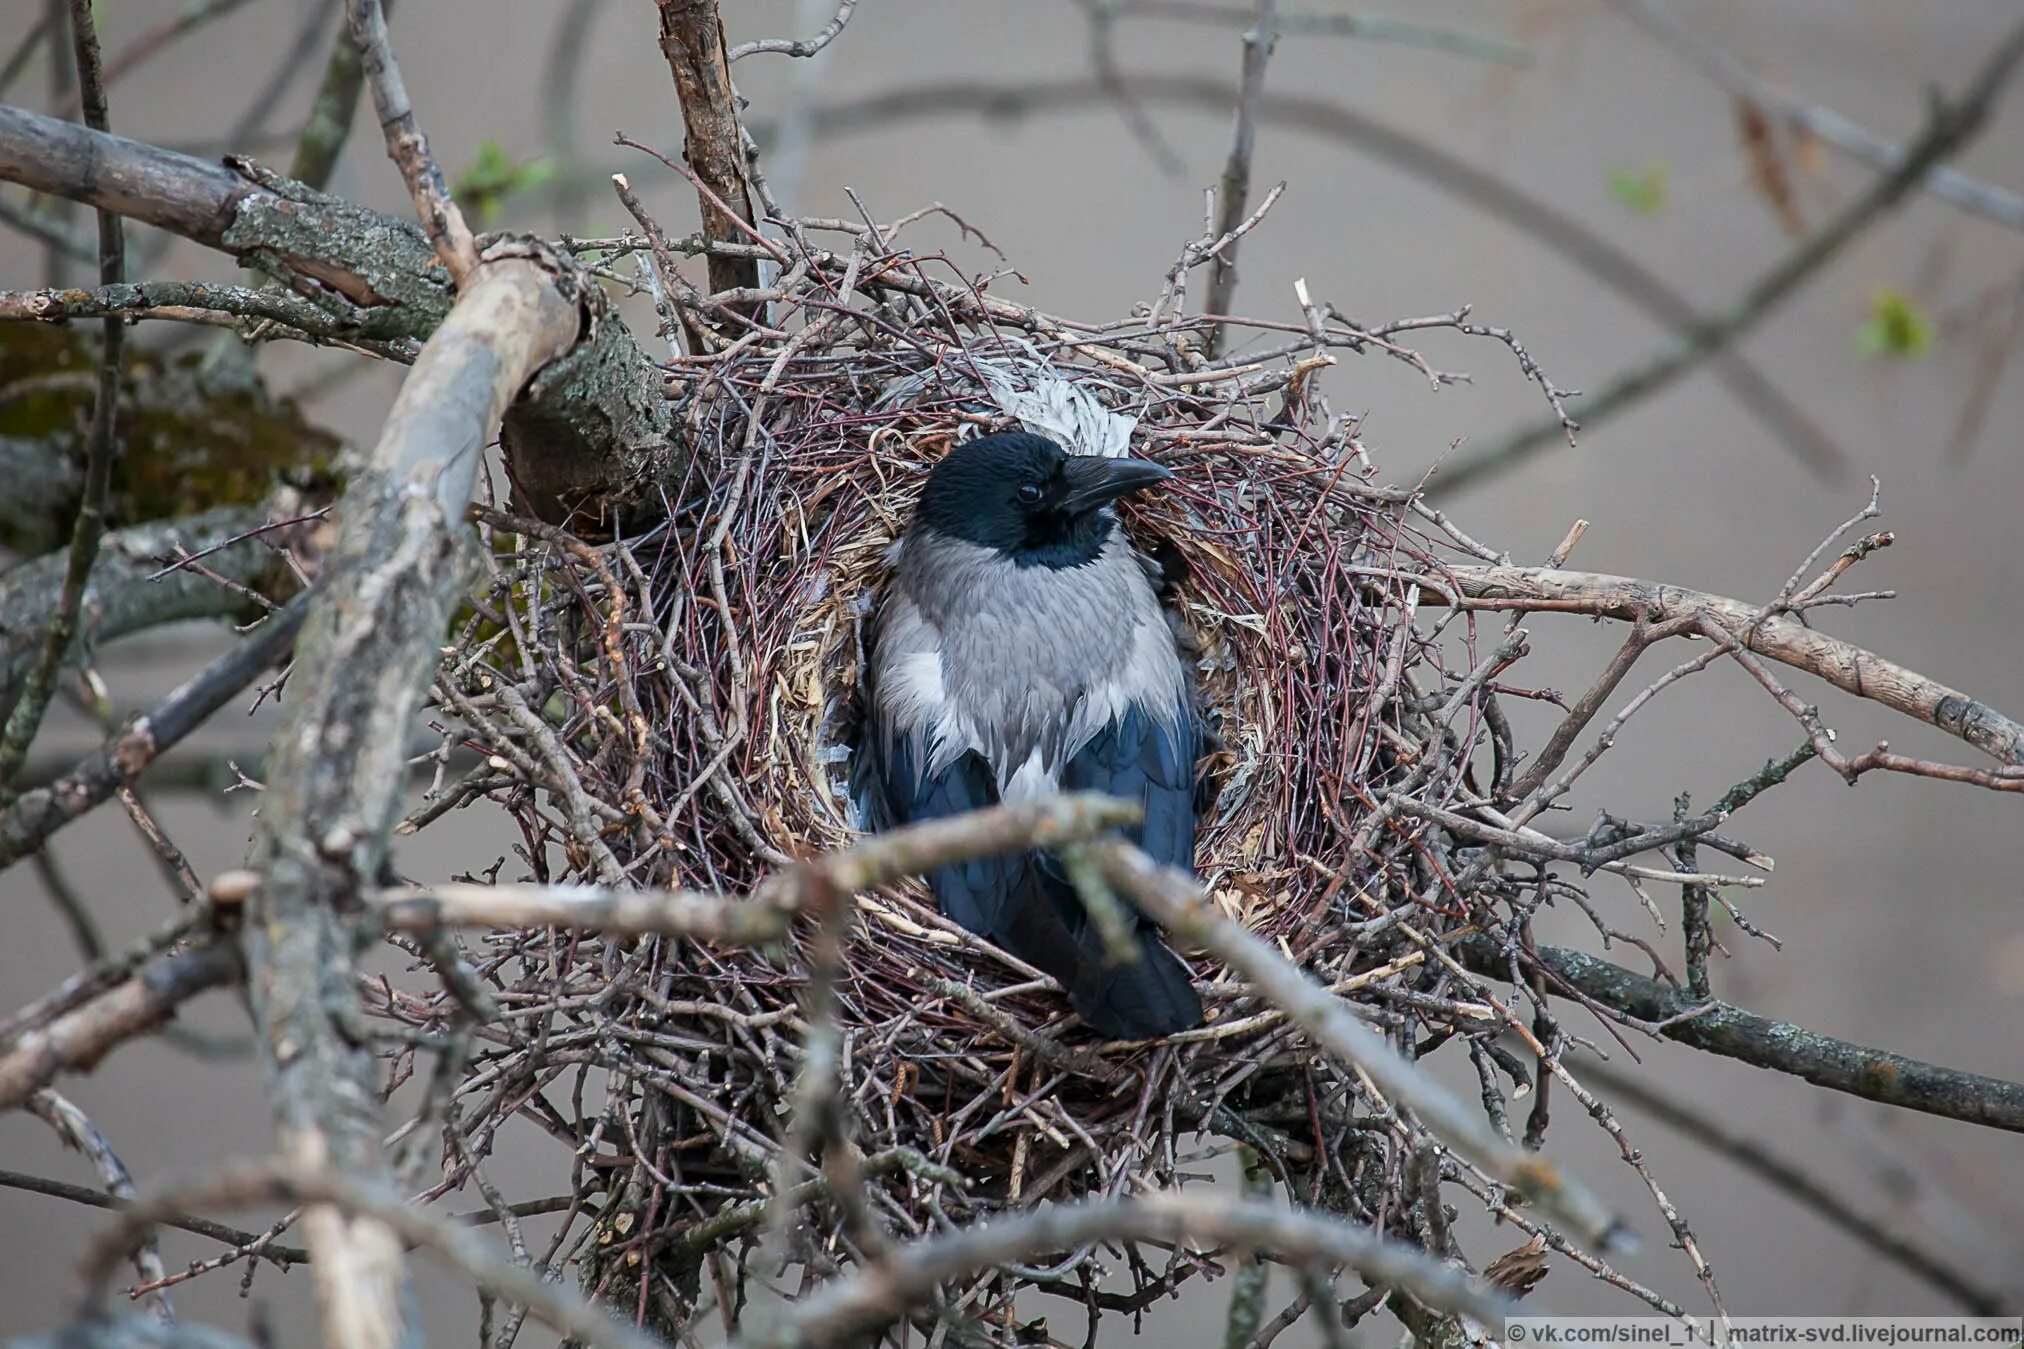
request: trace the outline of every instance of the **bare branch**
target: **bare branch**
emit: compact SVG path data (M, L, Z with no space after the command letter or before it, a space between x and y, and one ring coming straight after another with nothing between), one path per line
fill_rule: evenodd
M740 44L727 52L727 64L736 62L749 56L766 53L787 55L798 58L813 57L837 37L851 18L858 0L838 0L836 11L822 29L808 39L763 39Z
M657 933L728 945L759 945L785 937L792 917L823 891L853 893L869 890L955 862L1083 840L1136 820L1135 808L1103 795L1075 794L994 807L921 823L867 838L844 850L823 854L773 875L750 896L734 897L692 891L660 892L584 886L437 884L379 891L370 897L386 930L420 934L452 927L507 928L553 926L596 930L618 935Z
M468 535L465 512L483 455L508 405L541 367L568 351L578 336L579 306L540 257L508 244L489 251L423 352L395 402L369 466L352 481L337 509L340 534L302 635L287 719L268 756L270 782L253 854L266 877L249 914L247 949L252 1002L270 1060L269 1085L284 1152L298 1166L369 1178L382 1175L374 1061L351 1028L359 1012L355 982L357 896L379 874L402 783L409 724L431 677L459 582L459 555ZM327 1338L363 1349L385 1349L400 1338L401 1251L385 1224L316 1206L304 1216Z
M887 1261L824 1285L795 1304L776 1333L759 1341L778 1346L817 1346L843 1342L894 1319L946 1283L1032 1257L1100 1242L1133 1241L1191 1242L1272 1252L1288 1262L1317 1267L1348 1266L1371 1282L1402 1289L1432 1309L1469 1315L1489 1325L1500 1324L1508 1304L1458 1270L1400 1243L1384 1240L1371 1231L1302 1210L1223 1196L1163 1192L1122 1199L1097 1199L1033 1210L949 1232L898 1248Z
M112 467L116 453L117 417L124 344L124 323L116 316L106 316L81 499L68 546L63 584L36 656L0 729L0 789L10 783L27 755L55 690L58 671L74 640L86 587L106 529ZM90 0L70 0L70 22L82 109L86 124L100 133L107 131L107 105L97 32ZM117 285L125 279L125 239L123 222L116 212L103 208L97 210L100 284Z
M1403 1058L1344 1003L1255 934L1222 913L1187 875L1157 865L1127 843L1096 844L1107 878L1170 932L1205 948L1244 977L1268 1000L1301 1026L1329 1056L1365 1072L1398 1105L1412 1111L1429 1130L1492 1177L1520 1191L1556 1217L1579 1240L1606 1248L1620 1231L1620 1222L1588 1189L1541 1158L1500 1141L1442 1085Z
M158 756L187 736L289 651L307 606L300 599L269 619L251 636L177 688L159 704L51 784L23 792L0 812L0 871L44 845L55 832L135 781Z
M1236 289L1238 240L1235 233L1246 213L1257 124L1266 71L1277 35L1277 0L1258 0L1251 27L1244 33L1240 88L1233 120L1231 145L1222 174L1216 222L1212 233L1225 241L1214 261L1207 310L1214 314L1229 314ZM1211 329L1208 354L1212 360L1223 353L1228 327L1220 324Z
M1969 696L1867 650L1809 628L1795 618L1724 596L1611 575L1517 567L1454 567L1443 576L1415 578L1426 589L1476 607L1551 610L1662 624L1697 616L1717 623L1747 650L1817 676L1854 695L1867 698L1959 737L2007 766L1998 776L2024 765L2024 725Z
M467 284L479 261L475 238L452 197L414 115L397 61L392 51L381 0L345 0L350 36L360 55L365 80L371 91L390 157L398 167L436 253L460 288Z
M222 942L160 958L124 982L41 1028L27 1030L0 1057L0 1110L16 1109L62 1072L89 1072L113 1047L162 1025L180 1003L209 989L238 981L241 967L237 952Z
M1660 1025L1666 1037L1701 1050L1798 1077L1822 1087L1921 1112L2010 1131L2024 1131L2024 1085L1938 1066L1849 1042L1756 1014L1718 1000L1699 1002L1677 989L1574 949L1543 946L1523 954L1548 973L1547 991L1570 989L1599 1004L1649 1024ZM1511 966L1492 939L1477 937L1464 942L1458 952L1473 971L1493 978L1509 979Z

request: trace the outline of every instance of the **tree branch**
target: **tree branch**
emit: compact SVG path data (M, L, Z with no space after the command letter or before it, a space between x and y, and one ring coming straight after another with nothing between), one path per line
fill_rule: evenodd
M478 264L477 246L470 229L450 193L414 115L397 61L391 49L385 15L379 0L345 0L350 38L360 54L364 79L370 89L390 157L398 167L437 256L461 288Z
M1489 1325L1499 1325L1509 1305L1456 1268L1370 1231L1303 1210L1207 1194L1162 1192L1121 1199L1095 1199L1009 1215L987 1223L956 1229L897 1248L888 1260L819 1286L792 1306L776 1333L761 1340L777 1346L811 1347L848 1341L898 1317L946 1283L1037 1256L1100 1242L1130 1241L1193 1242L1273 1252L1283 1259L1306 1266L1355 1268L1370 1283L1400 1288L1434 1310L1470 1315Z
M425 338L444 320L453 291L420 229L247 165L247 177L203 160L87 129L15 107L0 105L0 178L58 197L103 207L319 288L336 313L357 318L363 334L376 339ZM653 498L652 488L675 473L680 452L668 439L668 416L658 370L636 344L602 289L586 278L574 283L573 299L586 316L577 348L542 371L510 414L501 437L525 511L556 524L580 513L593 527L601 516Z
M699 200L704 237L714 242L744 241L755 219L745 170L742 138L717 0L657 0L660 16L660 44L674 80L686 130L684 157L701 181ZM709 282L712 292L759 286L759 274L756 260L713 256L708 259Z
M380 890L369 897L385 930L421 934L454 927L519 928L561 927L596 930L616 935L662 934L726 945L756 945L779 940L814 894L863 892L955 862L1084 840L1138 819L1138 808L1102 795L1079 793L987 808L867 837L847 848L819 855L772 875L746 897L690 891L617 890L599 886L436 884Z
M1415 579L1429 594L1429 602L1467 601L1470 607L1552 610L1659 624L1697 615L1720 625L1742 648L1817 676L1854 695L1869 699L1954 735L2011 767L2024 766L2024 725L1973 698L1863 648L1812 629L1793 616L1720 595L1617 576L1537 568L1463 566Z
M238 953L229 943L218 943L160 958L129 979L40 1028L28 1030L0 1057L0 1111L16 1109L63 1072L89 1072L114 1046L162 1025L181 1002L209 989L238 981L241 969Z
M1698 1002L1681 990L1573 949L1543 946L1523 956L1550 973L1545 986L1551 993L1559 981L1589 1000L1644 1022L1662 1024L1665 1037L1695 1048L1801 1078L1816 1085L1891 1105L2004 1130L2024 1132L2024 1084L1958 1071L1849 1042L1756 1014L1718 1000ZM1512 968L1494 940L1477 936L1457 948L1465 963L1478 974L1508 981Z
M1217 217L1211 235L1228 241L1213 261L1207 313L1230 314L1237 284L1238 226L1245 220L1258 118L1267 67L1277 38L1277 0L1257 0L1250 28L1244 34L1239 95L1234 113L1231 144L1220 181ZM1218 324L1210 330L1209 355L1212 360L1222 355L1227 335L1227 324Z
M492 248L419 358L391 411L371 460L338 504L339 536L303 633L286 723L275 739L253 860L266 874L249 916L247 947L252 1001L269 1060L270 1093L285 1155L300 1167L369 1178L382 1174L376 1067L369 1047L356 1038L360 892L379 875L398 802L410 723L429 682L460 582L467 507L483 455L509 403L543 365L566 353L577 339L580 309L572 272L519 245ZM318 1205L304 1217L326 1331L333 1344L386 1349L400 1338L401 1251L386 1225Z
M1361 1022L1345 1003L1254 933L1221 912L1186 874L1159 866L1129 844L1113 841L1094 845L1107 879L1170 932L1205 949L1249 981L1263 998L1286 1012L1331 1058L1364 1071L1394 1103L1413 1112L1424 1127L1494 1179L1521 1192L1554 1216L1576 1239L1604 1249L1621 1230L1620 1222L1589 1189L1537 1156L1519 1150L1495 1137L1447 1088L1401 1057L1380 1034Z
M0 790L10 783L28 753L55 691L58 672L73 643L86 587L106 530L112 469L117 447L117 418L124 346L124 324L118 316L105 317L82 494L67 551L63 583L34 658L0 729ZM97 132L106 132L108 115L100 49L90 0L70 0L70 22L84 121ZM97 213L100 284L117 286L125 277L124 223L116 212L102 208Z

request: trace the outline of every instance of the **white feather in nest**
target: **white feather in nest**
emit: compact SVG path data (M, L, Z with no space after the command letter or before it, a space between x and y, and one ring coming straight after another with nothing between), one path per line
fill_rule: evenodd
M951 384L969 384L1005 414L1018 419L1028 431L1048 437L1072 453L1125 458L1138 417L1109 410L1087 384L1062 377L1037 353L1026 359L979 356L973 353L958 366L919 372L896 381L882 393L875 406L888 407L910 403L932 392L948 393ZM977 380L964 378L974 370Z

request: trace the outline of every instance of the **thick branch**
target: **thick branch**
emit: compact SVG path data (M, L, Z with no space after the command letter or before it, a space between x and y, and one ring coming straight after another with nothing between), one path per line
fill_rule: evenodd
M482 457L509 403L541 366L566 352L577 339L580 305L567 272L500 246L483 261L402 387L368 468L353 481L338 506L339 537L302 636L287 721L274 742L254 858L265 874L248 926L249 985L269 1060L270 1092L285 1155L298 1166L370 1178L382 1173L375 1062L355 1033L360 890L379 874L398 802L410 723L433 673L460 582L466 510ZM318 1205L304 1217L326 1329L336 1343L381 1349L399 1340L400 1243L386 1225Z
M1492 1326L1500 1323L1509 1306L1459 1270L1400 1243L1384 1240L1368 1230L1302 1210L1229 1197L1165 1192L1124 1199L1098 1199L1030 1211L932 1236L896 1250L889 1259L821 1286L795 1304L771 1342L783 1346L813 1346L850 1342L931 1296L939 1286L997 1267L1098 1242L1125 1241L1192 1242L1271 1252L1289 1262L1311 1267L1347 1266L1358 1271L1368 1283L1402 1289L1433 1310L1468 1314Z
M333 312L356 320L361 335L377 339L426 338L447 314L453 291L424 234L414 226L249 167L249 178L212 163L0 104L0 180L119 212L261 267L327 287ZM549 365L508 420L502 437L525 510L557 524L578 511L594 520L610 508L645 499L676 467L658 370L638 347L600 287L585 280L575 286L574 299L587 316L577 349Z
M2024 1085L1939 1066L1838 1039L1753 1013L1718 1000L1698 1003L1684 991L1576 950L1540 946L1536 960L1549 974L1545 987L1556 992L1556 979L1578 991L1585 998L1648 1023L1662 1023L1666 1037L1702 1050L1805 1079L1813 1084L1891 1105L1994 1128L2024 1132ZM1459 948L1468 966L1484 976L1508 980L1512 970L1494 941L1476 937Z
M158 575L178 557L178 549L204 554L203 569L248 588L261 589L281 569L271 549L257 538L228 543L265 522L259 512L229 507L182 520L149 523L107 535L83 599L84 620L69 650L73 656L84 641L107 642L160 625L184 620L241 616L250 608L244 596L189 567ZM9 705L17 694L60 593L67 559L58 553L20 565L0 576L0 709Z
M43 1027L26 1032L0 1059L0 1110L14 1110L63 1072L89 1072L114 1046L153 1029L169 1018L180 1003L206 990L238 980L241 966L237 952L226 942L160 958L129 979Z
M167 698L51 784L21 793L0 815L0 872L41 847L58 830L134 782L157 757L183 739L289 651L306 608L306 600L301 599L265 621L256 632L173 691Z
M2024 726L1973 698L1863 648L1812 629L1788 614L1759 617L1763 607L1719 595L1612 575L1515 567L1454 567L1443 575L1420 578L1424 587L1445 596L1454 588L1466 600L1489 603L1483 606L1558 610L1661 625L1672 619L1700 615L1714 621L1746 649L1817 676L1850 693L1867 698L1953 734L2007 765L2024 765Z
M660 43L674 80L686 130L684 157L701 181L699 200L705 238L718 242L747 240L754 217L744 163L743 144L717 0L658 0L661 29ZM758 267L755 260L711 256L707 263L712 292L759 285Z

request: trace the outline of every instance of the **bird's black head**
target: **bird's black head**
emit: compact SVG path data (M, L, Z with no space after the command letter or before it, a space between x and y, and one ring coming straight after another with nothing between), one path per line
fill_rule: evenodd
M995 550L1021 566L1075 567L1095 560L1116 524L1109 505L1122 495L1171 477L1167 469L1143 460L1069 455L1049 439L1025 433L1001 433L978 438L954 449L930 472L916 515L917 526Z

